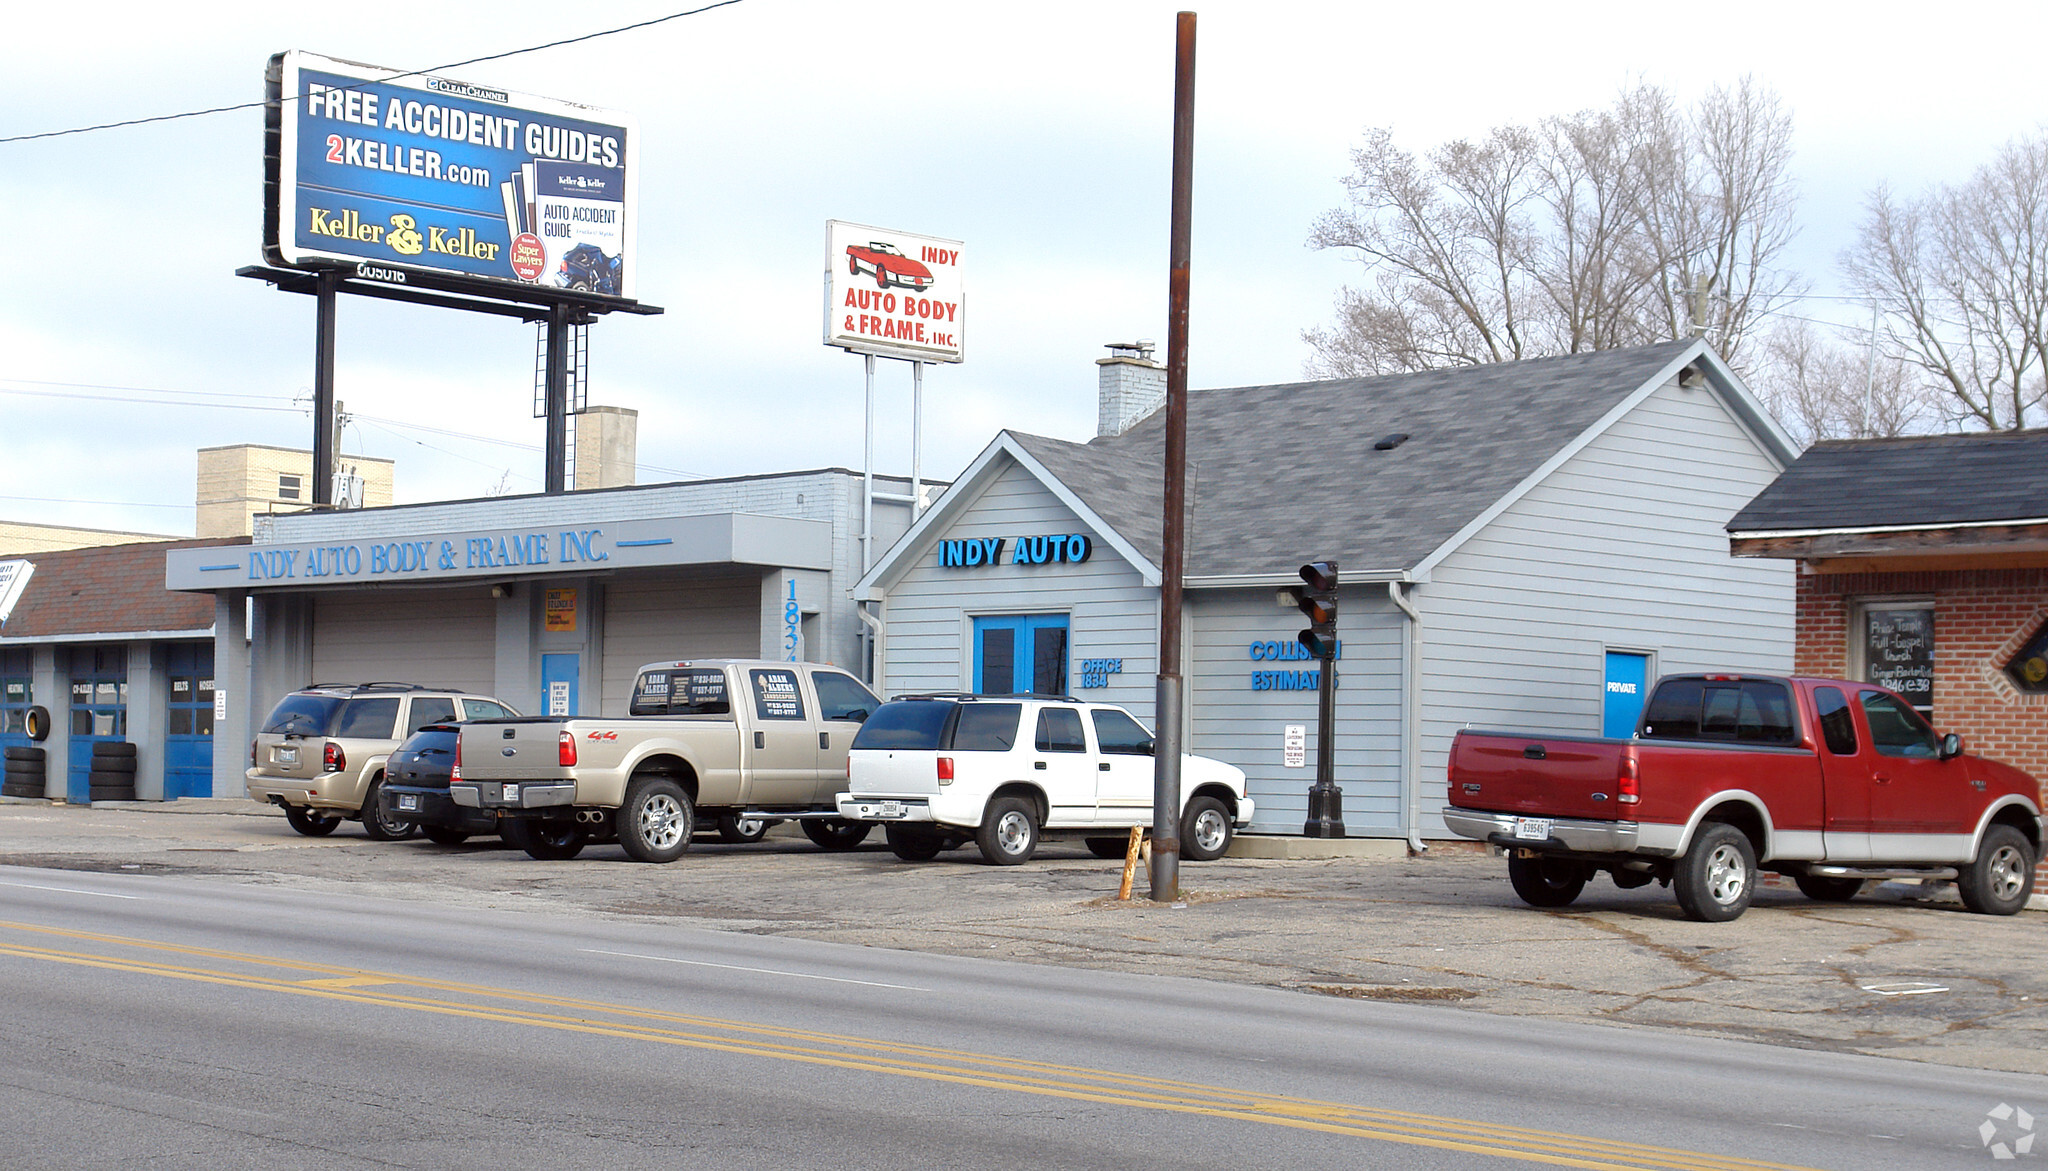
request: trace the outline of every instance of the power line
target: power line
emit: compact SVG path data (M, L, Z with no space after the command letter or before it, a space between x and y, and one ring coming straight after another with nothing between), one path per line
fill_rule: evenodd
M386 82L463 68L468 66L569 45L646 28L743 2L741 0L718 0L700 7L627 25L542 44L464 60L430 68L398 73L381 81ZM163 122L263 107L270 104L265 100L92 125L68 129L0 138L2 144L75 135L117 128ZM279 99L296 101L300 95L292 95L291 99Z

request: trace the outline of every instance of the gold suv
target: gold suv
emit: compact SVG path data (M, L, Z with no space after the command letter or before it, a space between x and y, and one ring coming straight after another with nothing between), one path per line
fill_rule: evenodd
M378 682L358 684L317 684L288 694L273 708L252 744L246 791L252 800L281 806L295 831L312 837L330 834L344 818L361 821L367 835L376 840L399 840L413 835L415 825L381 811L376 794L384 779L386 760L405 738L427 724L519 715L514 709L490 697L404 683Z

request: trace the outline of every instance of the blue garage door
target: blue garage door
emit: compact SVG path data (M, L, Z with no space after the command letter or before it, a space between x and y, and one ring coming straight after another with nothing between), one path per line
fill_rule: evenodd
M211 796L215 707L212 643L170 644L167 665L168 678L164 799Z
M126 679L127 648L123 647L73 650L66 795L69 802L83 804L90 800L89 774L94 741L126 739L126 702L128 685Z

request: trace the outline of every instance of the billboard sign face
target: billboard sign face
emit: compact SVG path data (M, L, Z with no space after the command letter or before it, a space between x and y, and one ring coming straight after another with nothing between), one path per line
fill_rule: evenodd
M960 362L964 356L964 291L960 242L833 220L827 223L825 343L851 351L926 362Z
M268 75L265 250L269 263L300 268L321 260L408 267L458 277L632 298L637 131L629 115L426 75L412 75L293 51L272 58Z

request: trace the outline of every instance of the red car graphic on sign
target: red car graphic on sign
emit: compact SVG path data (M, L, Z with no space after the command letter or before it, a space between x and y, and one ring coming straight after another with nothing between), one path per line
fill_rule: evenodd
M920 290L928 288L933 282L932 272L921 263L906 256L897 248L885 242L872 241L865 245L849 245L847 249L849 273L856 276L866 272L874 274L877 285L885 289L893 286Z

